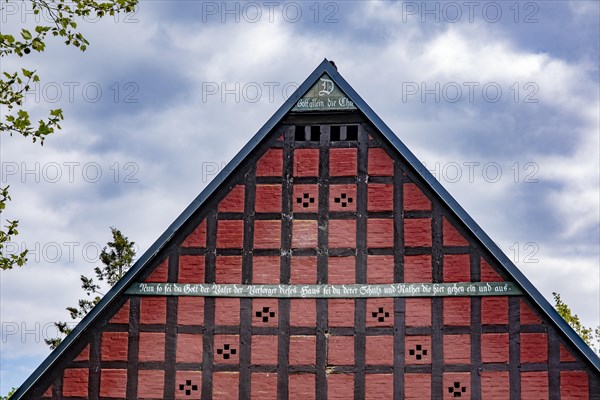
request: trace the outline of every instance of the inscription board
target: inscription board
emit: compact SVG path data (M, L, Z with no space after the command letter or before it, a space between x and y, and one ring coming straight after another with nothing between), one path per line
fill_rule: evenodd
M328 111L355 110L357 109L353 102L347 97L345 93L340 90L332 79L327 74L323 74L319 80L306 93L295 105L291 111Z
M366 298L389 297L450 297L473 296L502 296L521 295L522 291L512 282L459 282L457 283L396 283L390 284L310 285L254 285L220 284L189 284L167 283L136 283L129 287L125 293L130 295L181 296L224 297L246 297L295 298Z

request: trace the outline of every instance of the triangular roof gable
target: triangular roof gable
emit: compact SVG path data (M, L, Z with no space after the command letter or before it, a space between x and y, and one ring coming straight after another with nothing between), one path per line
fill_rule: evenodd
M209 184L141 257L129 271L106 295L96 307L74 328L72 333L58 346L21 386L12 398L18 399L27 393L34 385L99 317L148 268L157 266L156 256L166 247L185 224L204 206L207 201L250 155L267 136L299 102L320 80L326 74L345 95L350 99L352 103L383 136L391 146L413 169L416 174L442 202L492 256L495 260L521 287L523 291L546 315L593 367L600 372L600 359L559 315L554 308L478 225L380 118L337 71L326 58L309 76L256 134Z

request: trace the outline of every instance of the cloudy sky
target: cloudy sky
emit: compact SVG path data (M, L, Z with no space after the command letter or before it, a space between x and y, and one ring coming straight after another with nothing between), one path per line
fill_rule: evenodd
M0 394L22 383L49 353L42 339L53 336L52 321L69 319L65 307L73 305L80 296L79 275L91 275L101 247L110 239L110 226L115 226L137 243L141 255L325 57L334 60L343 76L404 142L549 300L556 290L589 326L600 324L600 254L599 2L591 1L489 2L378 2L372 1L312 2L216 2L143 0L134 16L82 21L79 25L92 44L84 54L51 39L46 52L21 59L2 59L3 72L22 67L36 69L42 81L25 103L35 115L61 106L66 116L62 131L48 138L43 147L21 137L0 137L1 186L10 185L13 201L1 219L19 218L21 234L6 250L30 249L28 266L18 270L0 272L0 313L2 324ZM37 23L26 1L6 4L0 17L2 33L16 32L23 26ZM48 24L47 16L41 15L38 22Z

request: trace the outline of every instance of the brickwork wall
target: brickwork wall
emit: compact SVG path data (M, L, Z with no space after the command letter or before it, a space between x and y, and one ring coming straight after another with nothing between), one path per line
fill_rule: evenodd
M85 342L42 397L70 398L221 399L442 399L475 398L492 399L529 398L588 399L593 379L572 350L526 299L499 296L472 298L297 299L169 297L133 297L123 302ZM358 128L358 141L328 142L329 127L321 127L322 141L295 142L293 127L279 140L272 140L254 166L247 165L225 192L216 193L212 205L180 241L180 246L145 274L145 282L278 284L502 281L506 279L464 230L414 176L403 160L391 156L378 134Z

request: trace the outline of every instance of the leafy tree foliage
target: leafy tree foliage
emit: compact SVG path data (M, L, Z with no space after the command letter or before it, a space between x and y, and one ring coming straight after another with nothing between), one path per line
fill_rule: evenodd
M573 313L569 306L561 299L560 294L553 292L553 295L555 303L555 308L563 318L584 341L587 344L598 354L600 354L600 325L594 329L591 327L587 327L582 324L578 315Z
M0 400L6 400L10 399L12 395L16 392L17 388L15 388L13 387L6 396L1 396L0 394Z
M90 43L78 29L77 19L92 16L101 18L107 15L132 12L139 0L30 0L28 1L11 1L22 7L30 3L35 16L41 13L50 17L49 24L36 26L33 30L22 28L20 32L12 34L0 31L0 59L11 56L22 58L34 52L43 53L49 36L64 39L64 43L85 51ZM31 116L23 104L26 94L30 91L32 83L40 82L40 78L34 70L22 68L18 71L2 71L0 78L0 134L19 134L43 145L45 138L61 128L60 123L64 118L62 109L51 109L48 116L35 123L31 121ZM3 249L5 243L9 242L13 236L17 235L18 220L11 220L4 227L0 227L0 267L4 270L24 265L27 260L25 251L20 254L5 256ZM8 187L0 188L0 216L10 198ZM0 0L0 8L6 8L10 0Z
M100 255L100 259L103 265L94 269L97 280L105 282L110 287L114 286L123 276L133 264L135 255L134 247L135 243L130 241L118 229L111 227L113 241L107 243ZM92 278L81 275L81 286L87 297L79 300L77 306L71 307L66 307L71 319L75 321L81 320L101 299L104 294L101 290L101 285ZM72 330L67 322L59 321L54 323L61 336L44 340L51 349L55 349Z

